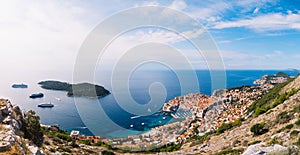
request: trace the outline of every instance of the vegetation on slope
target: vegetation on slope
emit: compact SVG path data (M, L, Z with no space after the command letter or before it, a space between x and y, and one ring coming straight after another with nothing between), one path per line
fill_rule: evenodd
M41 128L39 120L40 120L40 117L36 115L36 113L32 110L30 110L24 114L25 124L24 133L24 137L30 140L35 144L38 146L42 146L43 140L44 140L43 136L43 132Z
M252 116L256 117L264 113L282 103L292 95L299 91L297 90L293 90L289 92L285 93L281 95L280 94L281 89L289 83L295 79L289 79L287 82L279 84L274 86L274 88L270 89L268 93L263 96L262 97L260 100L258 100L251 105L248 109L248 112L254 111L254 115ZM274 102L273 104L271 103Z

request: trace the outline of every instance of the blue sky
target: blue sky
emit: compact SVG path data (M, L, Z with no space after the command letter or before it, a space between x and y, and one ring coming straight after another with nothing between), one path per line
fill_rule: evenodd
M180 0L172 1L139 1L129 0L125 2L120 0L104 1L55 1L13 1L0 1L0 39L1 43L0 48L1 55L0 60L0 69L21 70L25 71L33 69L53 71L58 69L63 70L72 70L74 65L79 48L86 37L100 22L123 10L135 7L151 5L169 7L181 11L195 19L205 27L215 41L222 56L224 63L226 69L276 69L299 68L300 50L300 3L296 0L243 0L235 1L215 0L201 1L197 0L185 1ZM184 40L179 39L172 33L157 29L143 29L139 30L135 30L117 39L110 51L118 51L128 46L133 46L144 42L157 40L163 43L170 44L179 49L189 57L197 69L206 68L201 57L197 58L192 54L194 49L188 45ZM115 58L117 53L107 54L108 63Z

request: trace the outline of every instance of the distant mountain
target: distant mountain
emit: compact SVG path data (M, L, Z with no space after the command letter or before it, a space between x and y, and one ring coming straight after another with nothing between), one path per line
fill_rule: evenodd
M70 84L65 82L55 81L43 81L38 83L41 87L45 89L54 90L67 91L67 95L70 96L93 97L91 98L94 98L103 97L111 93L102 86L92 84L88 83Z

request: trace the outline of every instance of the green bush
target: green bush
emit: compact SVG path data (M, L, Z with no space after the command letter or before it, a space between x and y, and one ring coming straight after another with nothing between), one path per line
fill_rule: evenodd
M241 125L242 122L241 119L239 119L235 121L230 123L224 123L219 127L218 128L216 131L217 134L219 134L223 133L227 130L237 126Z
M295 113L296 113L300 112L300 105L296 105L293 109L292 111Z
M282 144L276 139L278 138L274 138L267 144L271 145L278 144Z
M55 148L50 148L50 150L49 151L54 153L55 152L56 152Z
M148 153L155 152L171 152L179 150L181 148L182 144L169 143L171 144L167 144L156 148L150 149L152 150L147 150Z
M300 131L294 130L289 134L292 136L297 136L298 135Z
M58 147L57 151L62 152L66 152L71 153L71 150L69 148L63 147Z
M300 125L300 119L299 119L294 123L298 126Z
M24 137L29 139L30 140L35 144L40 147L41 146L42 146L44 138L43 137L43 133L42 129L40 125L40 117L36 115L36 113L32 110L30 110L24 114L25 124L25 125L22 130L24 131Z
M195 136L191 137L192 140L196 140L197 141L193 141L191 145L191 147L197 145L201 144L206 140L209 135L213 134L213 132L208 132L206 133L202 136Z
M254 133L254 136L260 135L266 133L267 131L268 130L264 128L265 126L265 122L261 122L261 123L256 124L251 127L250 130L250 131Z
M73 138L69 135L67 134L57 133L56 136L61 139L65 140L69 142L73 140Z
M87 145L91 145L91 144L90 140L79 140L79 144L80 143Z
M116 154L110 151L105 150L100 153L103 155L114 155Z
M256 141L250 142L248 145L248 146L260 143L262 141L258 140Z
M288 129L292 129L294 125L293 124L289 124L284 128Z
M62 132L64 131L61 132L51 131L47 132L46 133L46 134L51 135L55 137L58 137L60 139L65 140L69 142L70 142L74 139L67 133Z
M276 123L281 123L281 124L289 122L292 118L291 114L290 114L286 111L283 112L277 115Z
M260 107L256 108L254 113L253 116L256 117L267 112L270 108L269 106L264 106L266 107Z

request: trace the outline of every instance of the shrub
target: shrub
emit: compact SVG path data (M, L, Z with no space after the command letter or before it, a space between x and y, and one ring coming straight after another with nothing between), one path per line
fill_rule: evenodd
M241 119L239 119L235 121L230 123L223 123L216 131L217 134L220 134L224 132L229 129L233 128L233 127L241 125L241 121L242 123Z
M290 136L297 136L298 135L300 131L294 130L290 133Z
M278 115L276 121L276 123L282 123L280 124L286 123L292 119L292 116L286 111L283 112L279 114Z
M271 145L276 144L282 144L276 139L278 138L274 138L267 144Z
M61 139L64 140L68 141L69 142L70 142L74 139L69 135L67 134L57 133L56 132L56 136Z
M49 151L54 153L55 152L56 152L55 148L50 148L50 150Z
M256 141L250 142L248 145L248 146L260 143L262 141L258 140Z
M292 129L294 125L293 124L289 124L284 128L288 129Z
M300 124L300 119L299 119L294 123L299 126Z
M292 111L295 113L298 112L300 112L300 105L296 105L293 109Z
M68 148L62 147L58 147L57 151L62 152L66 152L71 153L71 150Z
M254 133L254 136L260 135L266 133L268 130L264 128L265 126L265 122L261 122L261 123L256 124L251 127L250 130L250 131Z
M43 136L43 132L41 127L40 124L40 117L36 115L36 113L32 110L30 110L24 114L25 123L24 132L24 137L27 138L32 141L32 142L38 146L42 146L43 140L44 140Z
M100 153L103 155L115 155L115 153L105 150Z
M69 146L72 146L74 148L78 148L79 147L78 143L77 145L75 141L72 141L71 145Z
M79 144L80 143L87 145L91 145L91 144L90 140L79 140Z
M256 108L254 113L253 116L256 117L268 111L270 108L269 106L264 106L266 107L260 107Z

